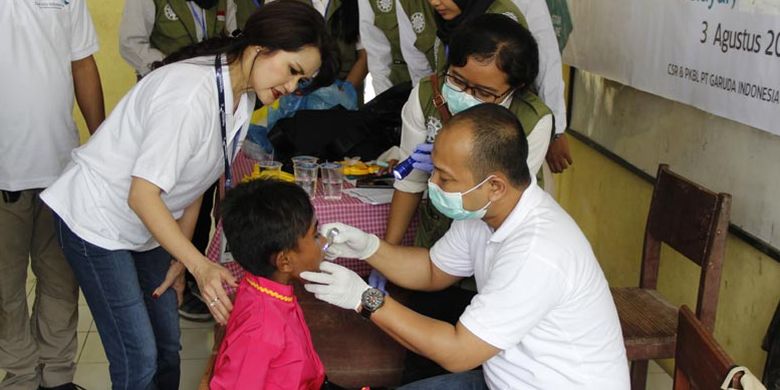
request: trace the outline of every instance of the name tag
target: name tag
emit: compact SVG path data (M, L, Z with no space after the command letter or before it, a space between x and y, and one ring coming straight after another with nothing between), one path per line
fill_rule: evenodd
M220 264L224 264L229 263L234 261L233 257L226 239L224 232L221 232L220 243Z
M69 0L37 0L33 3L41 9L54 9L58 10L63 8L67 5L69 5Z

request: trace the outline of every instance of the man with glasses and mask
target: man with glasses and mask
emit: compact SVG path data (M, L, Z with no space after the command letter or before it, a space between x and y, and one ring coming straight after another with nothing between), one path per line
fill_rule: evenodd
M327 251L329 257L361 258L402 288L427 291L441 290L466 277L475 276L478 292L454 325L415 313L378 289L372 288L350 269L331 264L320 267L323 272L304 272L299 276L311 282L304 287L319 299L360 313L404 346L433 360L454 374L435 377L406 385L400 389L629 389L629 380L626 356L617 313L605 278L585 236L567 213L531 179L525 160L529 150L521 123L510 110L495 104L480 104L454 116L437 136L432 153L433 173L427 185L432 205L455 221L447 232L431 249L397 246L344 224L326 224L320 231L340 230ZM469 371L481 365L483 370Z

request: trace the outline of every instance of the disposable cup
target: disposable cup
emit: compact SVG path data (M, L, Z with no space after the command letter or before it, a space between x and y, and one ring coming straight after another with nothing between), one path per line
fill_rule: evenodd
M326 163L320 164L321 178L323 189L323 197L327 200L339 200L342 198L343 178L341 163L327 162Z

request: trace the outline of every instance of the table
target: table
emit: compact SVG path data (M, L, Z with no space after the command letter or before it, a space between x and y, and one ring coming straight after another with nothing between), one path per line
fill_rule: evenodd
M381 238L385 234L390 208L390 204L374 205L366 204L348 195L344 194L341 200L332 201L323 199L321 187L318 182L317 196L312 201L320 225L333 222L341 222L358 228L369 233L375 234ZM250 174L256 161L249 158L240 150L232 165L233 183L239 183L244 176ZM216 228L207 250L207 256L211 261L219 262L220 257L222 230L221 220L216 223ZM368 275L372 268L363 260L338 258L334 262L347 267L364 277ZM411 246L417 226L418 219L415 215L403 239L402 244ZM245 271L235 262L230 262L223 265L240 281ZM234 288L226 285L225 287L228 294L234 294ZM345 187L350 186L346 182Z

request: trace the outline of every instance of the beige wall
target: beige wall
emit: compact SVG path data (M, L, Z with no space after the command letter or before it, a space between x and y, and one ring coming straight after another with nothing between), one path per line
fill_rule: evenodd
M652 189L651 185L592 149L570 137L575 164L557 179L559 201L578 223L590 241L611 286L638 286L644 230ZM780 298L780 264L731 235L727 243L715 330L715 337L738 363L745 365L758 375L762 374L766 355L760 346L773 312ZM699 268L667 248L663 248L658 290L674 303L695 307ZM671 371L671 362L663 362L667 369Z
M135 83L135 75L133 69L120 57L118 49L119 26L124 5L124 0L86 0L98 35L100 49L95 55L102 82L107 116L118 102ZM86 140L87 136L86 127L77 106L74 109L76 122L80 130L82 141Z

